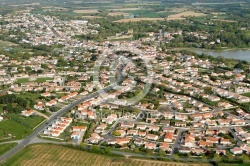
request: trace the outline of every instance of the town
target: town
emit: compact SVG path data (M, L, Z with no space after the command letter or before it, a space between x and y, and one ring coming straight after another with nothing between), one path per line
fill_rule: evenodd
M249 63L245 61L220 59L205 55L200 55L187 51L179 51L163 50L157 45L145 44L145 41L155 40L155 36L168 39L175 35L182 35L181 30L172 34L161 32L157 34L150 32L148 37L141 40L109 41L98 42L94 41L82 41L77 38L78 35L87 34L98 34L99 24L93 24L85 20L74 20L68 21L49 16L22 12L8 15L2 17L8 24L0 26L0 33L9 33L8 38L14 40L25 46L30 45L37 48L59 46L54 48L51 53L37 55L22 53L19 58L11 56L11 49L2 51L0 57L0 95L0 141L5 142L22 140L42 124L46 124L46 128L39 132L38 139L80 145L108 147L115 151L126 152L132 154L145 154L150 157L159 156L171 159L185 158L194 159L200 157L205 161L211 159L217 161L235 159L249 159L250 151L250 98ZM82 98L87 99L74 106L61 116L53 118L58 113ZM98 92L114 84L114 88L104 92ZM121 74L123 80L119 84L115 82ZM23 126L20 133L15 130L19 126ZM220 43L218 38L211 44ZM51 117L53 123L46 123ZM98 93L95 97L87 96ZM129 33L134 33L132 29Z

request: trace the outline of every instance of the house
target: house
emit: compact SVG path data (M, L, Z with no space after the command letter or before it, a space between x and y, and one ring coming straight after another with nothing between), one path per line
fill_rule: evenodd
M94 112L92 111L88 111L87 114L88 118L91 119L95 119L96 117Z
M191 149L191 153L192 153L196 155L200 155L204 153L204 149L198 148L193 148Z
M87 128L86 126L72 126L71 129L73 132L77 132L75 131L80 132L84 132L88 129Z
M199 142L199 146L202 147L212 147L213 145L213 143L209 142L207 142L202 140L200 141Z
M138 135L142 137L146 136L146 132L140 131L139 130Z
M46 97L50 97L51 95L51 93L49 92L44 92L46 93L42 93L41 96Z
M35 114L35 111L31 110L25 110L21 112L21 116L22 115L27 117L32 115Z
M134 135L132 136L137 135L138 135L138 130L133 130L131 129L127 131L127 135Z
M232 144L229 139L227 139L221 138L220 141L221 144L226 145L231 145Z
M216 149L216 154L222 155L226 155L226 150L220 149Z
M100 141L104 138L100 137L97 133L92 133L90 138L87 139L88 142L94 144L99 143L99 141Z
M80 132L74 132L71 134L71 138L75 140L79 140L80 136Z
M45 105L48 106L53 106L57 104L57 101L56 100L52 100L48 102L47 101Z
M173 133L171 132L166 132L165 136L164 137L164 142L172 142L173 140Z
M126 137L124 138L118 138L116 139L117 143L117 144L121 146L126 144L129 143L130 139L131 138Z
M146 138L150 140L157 140L159 136L154 134L146 134Z
M42 102L38 102L38 103L34 105L34 108L39 110L43 110L44 108L44 104Z
M175 126L180 127L186 127L186 122L175 122Z
M183 147L183 146L179 148L179 152L182 153L190 153L191 152L191 148L187 147Z
M169 127L164 127L162 128L163 132L169 132L174 133L175 132L175 128Z
M156 149L156 144L152 143L146 143L145 146L146 149Z
M233 149L229 149L231 150L229 151L235 155L244 153L243 152L242 149L239 147L235 147Z
M154 125L148 127L149 132L150 131L159 131L160 127L155 125L153 126Z
M135 139L134 142L135 145L140 146L145 144L144 140L140 139Z
M214 137L206 137L205 140L206 138L206 142L216 144L218 144L218 138Z
M191 147L193 147L195 142L195 138L189 134L187 134L186 133L185 138L184 146Z
M133 128L134 127L134 123L128 122L121 122L120 124L122 128L127 128L125 129Z
M138 124L136 128L136 129L145 130L146 130L147 126L142 124Z
M169 148L169 144L165 142L164 142L160 144L159 148L164 151L170 151L172 149Z

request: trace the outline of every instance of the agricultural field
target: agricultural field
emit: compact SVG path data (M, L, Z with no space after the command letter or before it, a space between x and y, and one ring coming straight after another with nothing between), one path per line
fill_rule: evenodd
M120 16L118 15L130 16L130 13L122 12L111 12L107 15L110 16Z
M9 165L29 166L38 165L42 163L45 165L83 165L93 165L98 166L109 165L132 166L145 165L164 166L168 166L172 165L179 166L197 166L201 164L188 163L168 162L139 159L133 159L120 157L108 156L90 153L83 151L68 148L57 145L53 145L45 144L41 145L37 144L38 145L32 145L27 147L18 153L12 158L7 161L4 165L8 166Z
M192 11L185 11L187 12L182 12L177 14L169 15L167 19L168 20L178 20L185 19L185 17L191 16L198 17L202 16L206 16L206 14L202 13L200 13Z
M128 18L127 19L123 19L116 21L113 22L123 23L130 22L147 21L162 21L165 19L163 18Z
M95 14L100 12L96 9L87 9L85 10L75 10L72 12L79 14Z
M82 18L89 19L99 19L104 17L98 16L82 16Z
M0 155L1 155L13 148L13 147L17 145L17 143L8 143L4 144L0 144Z

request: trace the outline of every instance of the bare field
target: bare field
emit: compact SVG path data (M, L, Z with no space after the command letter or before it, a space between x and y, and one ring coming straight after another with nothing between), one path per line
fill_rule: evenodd
M210 20L216 21L229 22L233 23L234 22L238 22L234 20L230 20L218 19L212 19Z
M111 12L107 15L112 16L117 16L121 15L128 16L130 15L130 13L120 12Z
M140 10L140 8L119 8L117 9L111 9L109 10L118 11L129 11Z
M108 156L90 153L82 151L56 145L44 144L38 145L32 145L27 147L20 152L19 152L17 156L4 163L4 165L15 165L24 166L45 165L49 165L58 166L62 165L67 166L76 165L74 166L89 165L99 166L108 165L114 166L118 165L123 166L127 165L132 166L138 166L138 165L142 166L146 165L163 166L168 166L172 165L179 166L191 166L206 165L210 165L208 164L192 163L170 162L157 161L153 160L136 159L120 157Z
M104 18L100 16L82 16L82 18L93 19L100 18Z
M203 13L199 13L192 11L185 11L187 12L183 12L176 14L175 14L168 16L167 20L176 20L185 19L185 17L192 16L197 17L201 16L205 16L207 15Z
M130 22L147 21L162 21L165 19L163 18L129 18L127 19L123 19L116 21L113 22L123 23Z
M100 12L96 9L89 9L87 10L76 10L72 11L75 13L82 14L89 14L98 13Z

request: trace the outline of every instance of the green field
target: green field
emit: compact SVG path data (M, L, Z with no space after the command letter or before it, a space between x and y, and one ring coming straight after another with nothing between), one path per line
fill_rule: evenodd
M245 94L240 94L247 97L250 97L250 93L243 93Z
M73 149L57 145L41 144L33 145L27 147L18 153L13 157L4 163L3 165L7 166L14 165L23 166L27 166L42 165L55 165L62 166L60 165L69 166L73 165L78 166L88 165L101 166L105 165L108 166L117 166L115 165L124 166L143 166L145 165L164 166L176 165L187 166L187 165L192 166L200 165L200 164L190 163L167 162L151 160L139 159L126 158L122 157L108 156L101 155L87 152ZM208 164L202 164L203 165L210 165Z
M46 82L48 80L53 80L53 78L37 78L36 80L32 81L31 81L27 78L21 78L17 79L16 83L18 84L30 82L38 82L36 83Z
M5 144L1 144L0 147L0 155L1 155L8 151L12 148L18 144L16 143L7 143Z
M20 115L12 114L8 114L10 115L6 115L6 119L7 118L9 117L13 119L8 119L1 122L0 123L0 142L3 138L4 140L4 135L9 134L10 134L15 137L13 138L15 139L21 139L27 136L32 132L34 127L35 127L39 124L44 120L43 118L39 116L27 117L23 117ZM5 132L6 134L3 133Z

